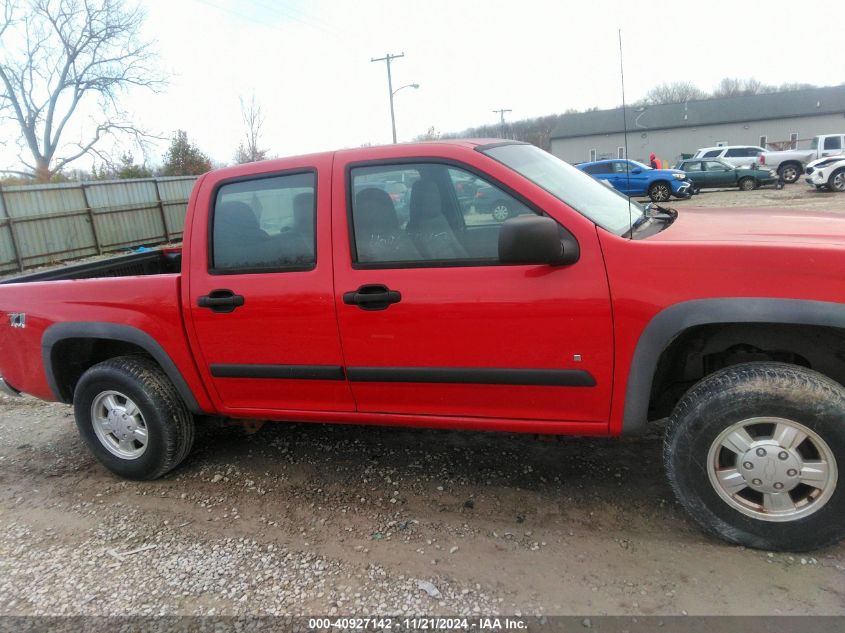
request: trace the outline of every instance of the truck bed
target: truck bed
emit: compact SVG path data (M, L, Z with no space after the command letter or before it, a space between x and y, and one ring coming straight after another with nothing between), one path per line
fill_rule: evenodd
M132 254L73 265L54 268L16 276L0 280L0 284L10 284L49 281L151 275L181 273L181 249L167 249Z

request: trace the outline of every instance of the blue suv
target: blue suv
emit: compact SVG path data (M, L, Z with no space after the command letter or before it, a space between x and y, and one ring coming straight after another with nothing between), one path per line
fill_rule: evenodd
M576 167L598 179L607 180L620 192L629 196L642 196L646 195L654 202L662 202L667 200L672 196L679 198L689 197L692 193L691 183L684 172L676 169L654 169L636 161L621 159L613 159L578 164Z

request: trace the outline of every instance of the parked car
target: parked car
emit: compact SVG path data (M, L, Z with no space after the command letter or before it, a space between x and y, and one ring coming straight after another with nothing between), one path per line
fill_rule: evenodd
M668 200L673 196L680 198L685 198L691 196L690 183L683 172L675 169L655 169L633 160L613 159L576 164L576 168L585 172L598 179L609 180L616 190L628 196L648 196L653 202L662 202Z
M0 282L0 390L72 404L78 432L94 457L119 476L143 480L161 477L189 456L196 425L216 417L299 422L376 424L585 436L625 436L665 428L664 463L675 497L703 529L730 542L767 550L801 551L826 546L845 537L845 355L845 295L841 284L845 250L845 217L831 213L757 212L733 208L682 211L634 202L535 146L493 139L369 147L250 163L210 172L198 178L187 207L183 248L129 255L117 260L32 273ZM525 205L529 213L499 223L466 224L454 190L453 172L470 173ZM375 182L401 170L411 184L409 224L400 228L388 193L376 187L356 188L365 173ZM302 193L314 197L313 222L272 234L263 229L293 215L292 202Z
M845 134L834 134L830 135L819 135L812 138L810 149L800 149L780 151L767 151L760 156L761 165L772 169L776 169L780 177L787 183L793 183L797 181L809 163L818 159L843 153L845 149Z
M732 145L727 146L723 146L699 148L693 156L696 159L718 159L737 167L753 166L759 164L759 156L766 150L758 146Z
M476 188L473 203L476 212L481 213L490 213L497 222L502 222L510 218L526 212L526 207L517 200L510 196L505 195L501 190L485 183L480 183Z
M806 182L813 185L818 189L828 189L835 192L845 192L845 154L841 155L823 158L810 162L805 169L806 178Z
M775 184L779 176L772 170L756 168L739 168L720 160L687 159L679 162L675 167L685 172L692 185L692 192L696 193L703 188L724 188L737 187L741 190L752 190L762 185Z

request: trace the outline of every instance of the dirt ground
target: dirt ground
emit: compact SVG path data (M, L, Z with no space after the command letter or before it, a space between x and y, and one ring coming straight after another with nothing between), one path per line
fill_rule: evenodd
M192 455L179 469L159 481L142 483L119 480L93 460L78 437L69 406L3 397L0 403L0 614L359 614L618 614L845 614L845 544L804 555L756 551L725 544L702 535L673 500L661 467L659 436L627 440L570 439L550 442L520 435L307 424L268 423L253 435L235 426L202 426Z
M532 436L412 429L269 423L255 433L219 424L201 426L193 453L179 469L159 481L140 483L120 480L101 467L81 444L69 406L0 396L0 615L149 614L257 615L274 614L508 614L512 615L845 614L845 544L810 554L767 553L724 544L701 534L673 499L662 470L659 435L637 439L540 441ZM800 185L749 192L705 192L690 201L672 201L671 206L764 206L845 211L845 195L817 192Z

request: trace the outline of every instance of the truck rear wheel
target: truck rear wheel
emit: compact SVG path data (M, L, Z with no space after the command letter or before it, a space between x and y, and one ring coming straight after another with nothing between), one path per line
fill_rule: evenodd
M780 177L787 183L791 184L796 182L799 178L803 170L801 169L800 165L792 163L788 163L781 166L778 170Z
M845 454L845 387L820 374L802 367L780 363L758 362L735 365L706 377L688 391L673 411L664 444L664 460L671 485L679 502L705 531L734 543L767 550L805 551L835 543L845 536L845 485L838 484L838 462Z
M158 478L177 466L188 455L194 439L194 420L175 388L158 365L145 357L126 356L108 360L93 366L82 375L74 392L74 409L77 426L82 437L97 459L112 472L129 479L150 480Z

